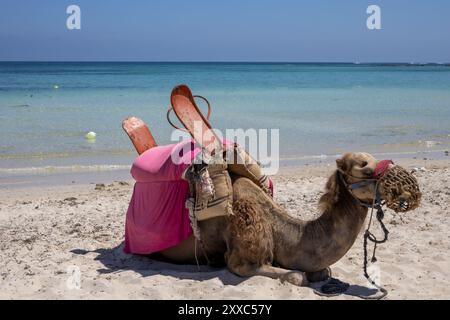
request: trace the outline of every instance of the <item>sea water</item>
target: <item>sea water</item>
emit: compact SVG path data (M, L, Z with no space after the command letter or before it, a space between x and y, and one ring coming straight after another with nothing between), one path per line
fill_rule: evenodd
M444 155L450 143L450 65L371 64L243 63L92 63L0 62L0 175L72 171L96 171L128 168L136 156L132 145L121 127L122 120L130 115L140 117L148 124L159 144L169 144L172 129L166 120L166 111L170 104L170 92L176 84L187 83L195 94L204 96L211 102L213 109L211 123L217 129L279 129L280 142L279 147L281 162L299 159L321 159L356 150L387 154L408 154L431 152ZM92 131L97 134L95 141L85 139L86 133Z

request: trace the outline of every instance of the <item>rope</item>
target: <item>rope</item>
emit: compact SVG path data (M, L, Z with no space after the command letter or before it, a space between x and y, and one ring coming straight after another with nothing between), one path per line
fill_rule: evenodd
M363 296L359 296L360 298L370 300L378 300L384 298L388 293L386 289L380 285L376 284L374 280L369 277L367 270L368 261L367 256L367 251L368 239L372 241L369 236L370 232L366 232L364 236L364 265L363 269L364 271L364 275L369 282L379 290L382 294L381 296L377 297ZM372 262L376 261L375 255L375 251L377 242L375 242L375 244L372 258ZM378 242L381 243L383 242Z
M195 258L197 266L198 272L202 271L200 270L200 266L197 253L197 240L198 239L194 238L194 248Z
M172 127L178 130L179 130L186 132L190 132L186 129L184 129L177 126L171 121L170 117L170 113L175 110L171 107L173 106L169 107L167 112L166 115L167 120ZM194 95L193 98L199 98L203 99L206 103L208 107L208 111L207 114L206 119L209 120L212 112L212 109L210 104L208 100L202 96L196 95ZM198 107L197 106L197 111L201 114L203 115Z
M195 240L194 245L194 250L195 258L197 265L199 273L201 271L200 266L198 258L197 249L197 241L199 241L202 248L203 253L208 265L210 265L210 261L204 247L204 244L201 237L200 230L196 216L195 216L193 200L192 198L188 198L185 205L189 210L189 217Z
M364 275L369 282L383 293L380 297L374 297L360 296L361 298L366 299L376 299L376 300L384 298L388 294L387 290L380 285L376 284L374 280L370 277L367 270L368 264L368 240L374 243L374 246L371 261L373 263L377 261L376 256L376 249L378 244L384 243L388 240L388 236L389 232L386 227L383 221L384 215L383 209L380 203L380 196L379 192L378 187L379 182L377 182L375 188L376 196L373 202L369 221L368 226L364 234L363 246L364 256L364 262L363 267ZM371 223L372 221L374 207L377 209L377 213L376 217L382 229L384 235L382 240L378 240L374 234L370 232Z

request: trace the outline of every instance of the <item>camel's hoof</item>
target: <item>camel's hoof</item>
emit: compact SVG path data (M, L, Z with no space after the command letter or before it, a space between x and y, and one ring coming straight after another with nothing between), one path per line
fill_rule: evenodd
M314 272L306 272L306 277L309 282L318 282L327 280L331 275L331 269L329 268L327 268L320 271Z
M308 285L308 281L304 273L302 272L293 271L285 274L281 277L281 280L284 284L284 282L288 282L297 286L306 286Z

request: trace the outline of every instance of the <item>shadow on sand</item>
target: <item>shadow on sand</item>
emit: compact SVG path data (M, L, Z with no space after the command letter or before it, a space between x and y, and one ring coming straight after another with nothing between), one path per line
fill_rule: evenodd
M124 245L123 243L113 248L102 248L91 251L82 249L75 249L70 252L79 255L84 255L90 253L96 253L99 255L94 259L99 261L103 264L104 268L96 270L102 274L116 273L130 270L138 273L144 277L159 275L174 277L180 279L198 280L198 281L216 278L220 280L225 285L237 285L248 279L234 275L225 268L215 268L203 265L198 266L196 265L176 264L168 261L158 254L148 255L142 255L126 254L123 250Z
M196 280L199 281L217 278L225 285L237 285L247 280L248 278L236 276L225 268L215 268L203 265L199 267L195 265L177 264L169 262L161 256L157 254L149 255L141 255L127 254L123 252L124 243L112 248L103 248L91 251L82 249L75 249L70 252L79 255L85 255L89 253L96 253L99 255L93 260L98 260L103 264L104 268L96 270L102 274L117 273L130 270L138 273L144 277L159 275L168 276L180 279ZM345 295L354 296L362 298L376 299L380 294L379 290L358 285L350 285L346 291L337 295ZM310 288L320 292L320 287L328 281L312 283Z
M313 283L309 286L315 291L315 293L321 296L329 297L333 297L343 295L358 297L358 298L365 299L375 300L379 299L384 298L385 294L378 289L374 288L367 287L359 285L350 285L339 280L335 278L331 278L325 281ZM338 287L337 290L341 293L332 294L334 293L324 293L323 291L324 287L321 286L326 286L328 282L333 282L342 284L343 293Z

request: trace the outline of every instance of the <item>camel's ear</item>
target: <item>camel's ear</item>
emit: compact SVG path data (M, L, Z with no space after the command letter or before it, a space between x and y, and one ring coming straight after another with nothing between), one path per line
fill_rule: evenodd
M347 169L347 167L346 162L344 158L338 158L340 159L336 159L336 162L337 168L345 172Z
M323 210L327 210L331 208L331 206L339 200L339 180L338 171L335 171L332 175L328 180L326 184L326 191L322 196L319 201L319 203L321 206Z

